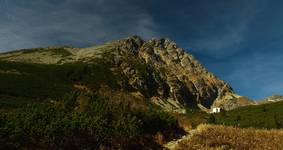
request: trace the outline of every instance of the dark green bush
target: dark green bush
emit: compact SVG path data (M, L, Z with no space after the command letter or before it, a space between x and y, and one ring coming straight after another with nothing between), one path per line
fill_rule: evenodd
M175 127L177 126L177 122L176 118L175 118L162 110L153 107L149 107L149 109L145 112L140 111L136 111L135 113L143 122L143 129L142 127L143 132L148 132L150 133L158 131L167 130L173 127Z
M138 135L141 124L140 120L133 115L113 107L110 108L115 110L109 110L109 107L99 100L93 102L88 112L78 113L69 109L73 105L69 105L68 109L59 108L47 103L29 105L14 112L1 114L1 138L5 139L7 143L13 143L13 146L27 147L30 145L34 145L37 147L41 147L46 148L54 146L64 148L70 146L79 147L84 145L88 145L92 147L96 147L106 141L114 140L122 136L124 141L125 140L132 138ZM85 143L83 141L92 141ZM48 143L46 147L44 146Z
M216 123L216 120L214 115L212 114L211 114L208 119L208 123Z
M152 134L160 131L164 131L177 126L176 120L163 111L152 108L145 112L129 110L126 106L109 104L106 100L93 96L88 108L83 112L75 112L76 103L75 100L79 93L72 93L67 95L63 101L63 105L56 105L48 103L40 103L30 104L14 111L0 114L0 133L1 144L6 148L26 148L47 149L70 149L97 148L101 145L117 143L125 143L148 134Z

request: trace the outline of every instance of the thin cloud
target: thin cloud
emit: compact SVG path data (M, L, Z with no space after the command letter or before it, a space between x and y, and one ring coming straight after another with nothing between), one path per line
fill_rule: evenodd
M210 15L211 16L209 21L205 24L201 24L195 28L195 30L197 37L190 41L190 44L194 51L211 57L218 58L229 57L242 50L245 44L246 40L246 36L247 31L251 28L250 24L262 9L262 5L258 5L256 1L237 1L237 5L233 3L233 1L231 5L226 5L225 9L217 9L217 5L209 10L211 10ZM223 8L223 2L219 7Z
M132 35L133 34L139 34L145 38L149 38L153 36L158 36L157 30L157 26L153 19L146 10L144 10L138 6L127 2L103 1L99 1L95 2L90 0L77 1L71 0L67 0L59 2L45 1L38 1L36 2L27 0L23 3L8 2L6 6L10 6L9 10L5 10L5 16L0 18L0 34L1 32L0 51L24 48L54 45L64 45L68 44L72 45L87 46ZM6 19L7 15L13 16L13 19Z

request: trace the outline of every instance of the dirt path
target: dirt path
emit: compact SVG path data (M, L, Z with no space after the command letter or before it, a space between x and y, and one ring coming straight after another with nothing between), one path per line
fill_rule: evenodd
M179 139L175 140L169 142L164 145L164 148L170 150L176 150L177 147L180 142L189 140L197 131L196 129L192 129L194 130L190 130L187 134L183 136Z

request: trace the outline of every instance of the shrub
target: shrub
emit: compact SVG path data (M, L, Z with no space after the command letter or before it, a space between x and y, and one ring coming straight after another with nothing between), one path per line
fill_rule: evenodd
M160 109L150 107L146 112L138 111L135 112L135 114L139 117L137 118L141 118L143 127L142 129L145 130L142 132L150 132L150 133L158 131L163 131L177 126L177 120L172 116L162 110L158 110Z
M216 123L216 120L214 115L212 114L211 114L208 119L208 123L212 123L210 124Z
M141 125L139 120L131 114L122 111L118 114L112 114L115 112L120 112L115 110L109 111L106 107L102 107L98 110L88 109L89 112L81 113L76 112L55 107L50 104L43 103L41 104L37 104L29 105L21 109L11 113L1 114L1 138L6 139L6 143L13 143L13 146L27 147L30 145L45 148L56 146L58 148L65 148L70 146L77 147L88 145L92 147L96 147L106 141L110 141L122 136L124 140L129 139L138 135L138 129ZM100 102L94 102L92 105L98 104ZM92 142L85 143L82 141L90 141ZM46 143L48 143L46 147Z
M102 145L115 146L115 145L121 148L121 143L127 143L128 146L131 140L132 141L140 137L157 133L159 131L165 131L178 126L177 125L176 120L168 115L167 113L152 108L145 112L129 110L126 106L109 104L106 100L98 97L92 96L89 106L84 112L75 112L76 103L75 100L79 93L72 93L67 95L63 101L63 105L56 105L49 103L37 103L28 105L11 112L1 113L0 116L0 139L4 139L1 144L5 148L30 149L34 148L39 149L72 149L97 148Z

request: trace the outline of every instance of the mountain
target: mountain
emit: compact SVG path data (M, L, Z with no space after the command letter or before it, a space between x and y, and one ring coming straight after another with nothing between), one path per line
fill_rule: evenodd
M40 48L21 50L0 54L0 79L2 84L0 88L0 103L7 105L13 105L12 102L6 102L7 97L12 100L16 101L20 95L26 99L48 100L59 99L66 92L74 90L79 90L87 93L92 92L108 98L119 97L119 99L129 99L124 102L133 107L146 107L147 102L157 105L167 111L171 111L180 113L184 113L187 108L199 108L207 112L212 107L219 107L228 110L241 106L253 104L253 102L244 97L237 95L233 90L228 83L224 82L208 71L187 51L181 48L174 42L166 38L156 39L158 38L145 41L138 36L133 36L128 38L123 39L88 48L56 47Z
M276 102L283 101L283 96L281 95L273 95L271 96L270 96L264 99L267 100L265 101Z
M258 101L257 100L257 104L262 104L271 103L283 101L283 96L281 95L273 95L271 96L265 98L265 99Z

